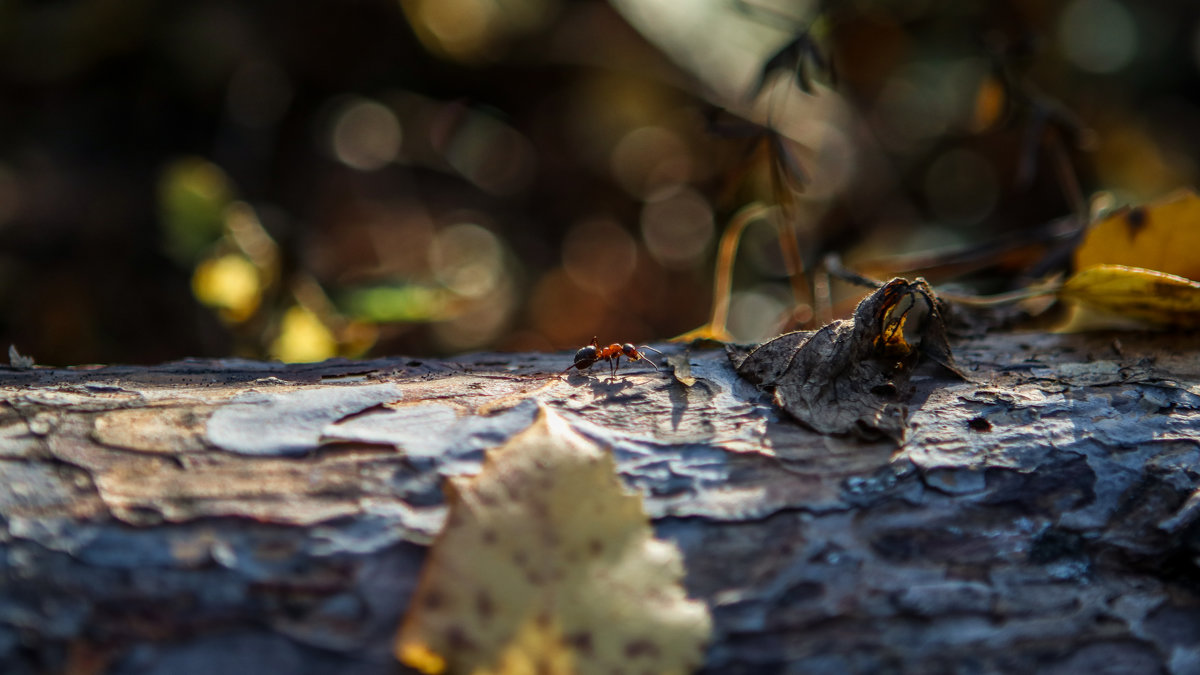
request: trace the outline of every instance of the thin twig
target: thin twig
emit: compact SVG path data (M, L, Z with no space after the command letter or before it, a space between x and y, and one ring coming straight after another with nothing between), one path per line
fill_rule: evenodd
M975 307L986 307L999 306L1030 298L1055 294L1063 287L1060 280L1039 286L1033 286L1004 293L986 296L966 295L936 290L938 297L956 304ZM845 267L837 254L828 254L824 260L824 266L830 275L852 284L874 289L882 287L883 282L864 276Z
M757 202L744 207L734 215L720 240L717 257L716 273L714 277L713 300L713 307L709 324L714 329L722 332L726 329L732 285L732 271L741 237L744 231L749 224L767 215L772 208Z

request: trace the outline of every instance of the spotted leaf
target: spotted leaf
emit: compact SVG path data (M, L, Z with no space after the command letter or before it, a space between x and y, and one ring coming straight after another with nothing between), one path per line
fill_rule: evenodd
M624 491L609 452L573 432L563 420L543 408L535 424L489 455L479 476L450 483L450 509L446 525L431 550L411 606L396 640L396 655L403 663L427 673L686 673L699 666L711 624L705 604L688 599L680 583L684 570L680 553L675 545L655 539L639 496Z

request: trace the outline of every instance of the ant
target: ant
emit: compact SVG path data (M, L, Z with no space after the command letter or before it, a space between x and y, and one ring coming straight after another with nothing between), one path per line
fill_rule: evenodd
M620 357L625 356L630 362L644 360L658 371L659 367L641 351L629 342L622 345L614 343L604 347L599 344L597 336L593 338L590 344L581 348L576 352L573 364L560 373L559 377L568 372L573 368L577 368L582 371L589 368L598 361L609 360L612 378L615 379ZM649 350L661 355L663 353L651 347L644 345L640 349Z

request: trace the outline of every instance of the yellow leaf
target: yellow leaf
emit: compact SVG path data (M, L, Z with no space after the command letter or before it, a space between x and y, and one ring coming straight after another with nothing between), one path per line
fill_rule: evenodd
M1066 281L1059 293L1060 298L1076 301L1092 311L1088 316L1074 318L1065 330L1071 331L1101 327L1127 327L1131 323L1138 326L1200 328L1200 283L1178 276L1152 270L1116 265L1097 265L1081 270Z
M446 671L446 662L444 658L433 652L425 644L415 643L398 646L398 658L408 666L428 675L438 675Z
M450 504L447 524L432 548L396 643L396 655L403 663L427 673L473 674L576 673L583 675L618 672L686 673L699 666L711 623L704 603L688 600L680 582L684 572L680 553L674 545L654 538L640 496L624 491L609 452L575 433L561 418L543 409L535 424L489 455L479 476L451 483L447 491Z
M279 334L271 346L271 353L274 358L290 363L317 362L337 355L337 341L331 332L315 313L300 305L288 308L283 316Z
M231 322L240 323L251 317L258 308L261 301L262 287L258 269L251 261L239 254L229 254L218 257L208 258L196 266L192 278L192 287L195 297L204 304L221 310L222 317Z
M1182 190L1157 202L1137 207L1121 209L1094 224L1075 254L1075 269L1081 270L1098 265L1116 265L1153 270L1200 281L1200 197L1190 190Z

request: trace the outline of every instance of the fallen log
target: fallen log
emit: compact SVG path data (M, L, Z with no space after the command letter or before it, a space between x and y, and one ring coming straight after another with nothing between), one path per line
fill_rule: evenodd
M909 381L903 439L871 441L811 432L774 407L769 396L737 376L722 350L693 351L684 357L695 381L632 364L610 381L603 373L556 376L571 360L565 354L480 354L449 361L401 358L291 365L234 360L186 361L150 367L0 369L0 673L400 673L391 645L432 539L445 521L444 480L478 472L484 453L532 424L540 404L560 414L575 431L610 448L626 487L641 492L658 536L675 542L684 553L688 594L707 603L714 621L704 672L900 673L993 672L1200 673L1200 351L1194 334L1086 335L998 334L953 343L955 361L969 380L950 378L933 364L918 368Z

